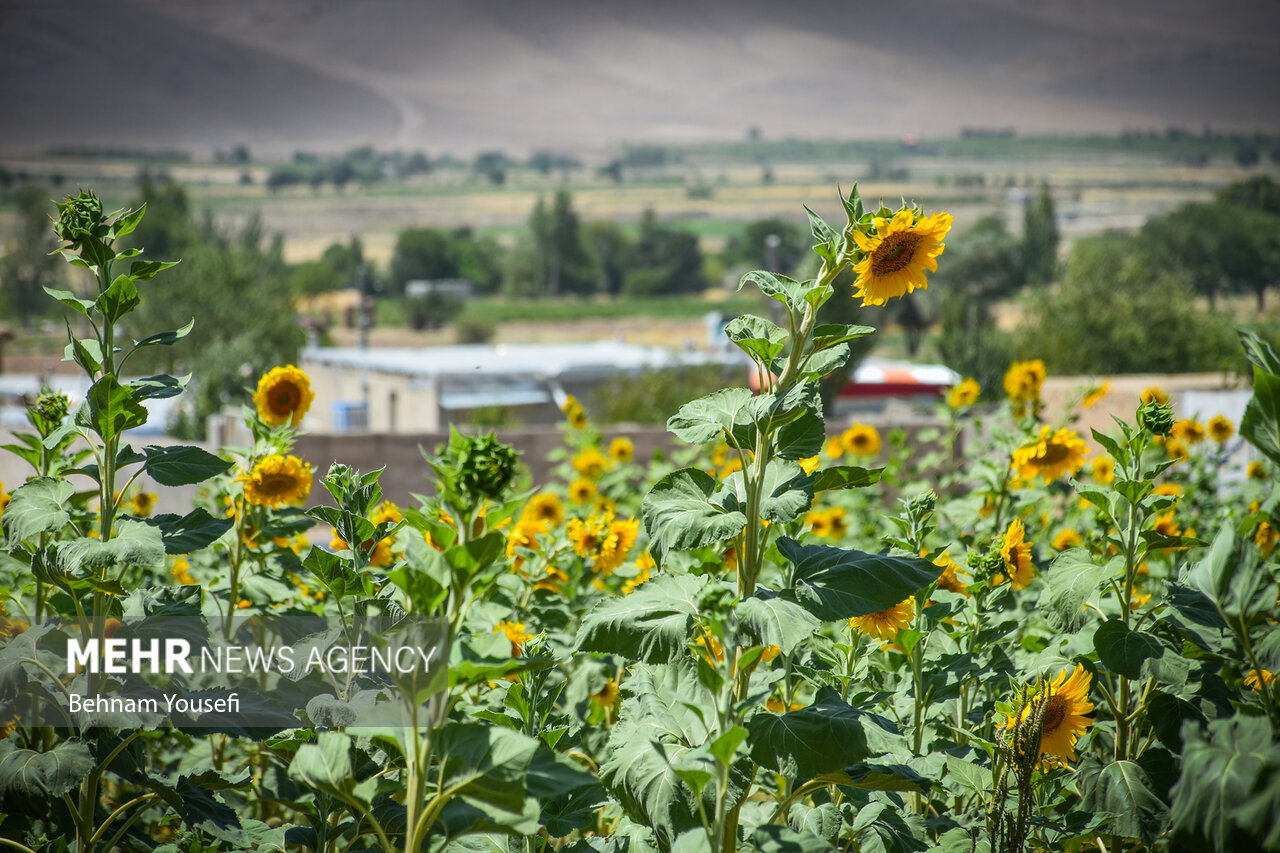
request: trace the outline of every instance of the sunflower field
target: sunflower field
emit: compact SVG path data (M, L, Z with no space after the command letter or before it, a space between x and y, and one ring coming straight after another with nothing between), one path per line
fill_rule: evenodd
M383 498L378 472L298 458L294 444L313 399L305 372L283 365L263 376L244 415L253 444L234 448L130 445L130 430L146 421L145 400L179 395L191 377L127 378L129 357L144 347L180 347L191 326L122 341L116 327L172 264L116 247L146 210L106 213L92 192L61 202L55 227L64 259L82 270L92 298L50 290L70 311L68 354L93 383L79 407L48 391L28 411L30 430L6 449L31 463L31 477L4 494L0 567L0 847L21 851L518 851L915 852L1280 850L1280 642L1276 550L1280 535L1280 356L1255 336L1241 335L1254 389L1242 423L1182 419L1157 387L1110 429L1081 436L1072 425L1106 390L1096 388L1059 422L1046 422L1040 396L1046 368L1035 359L1010 366L1003 400L989 400L967 379L938 404L940 426L915 437L825 419L818 379L843 367L868 326L818 325L817 309L830 298L880 306L923 287L943 256L950 215L866 207L854 188L839 229L810 214L819 274L805 282L758 270L742 280L777 302L782 324L747 314L725 330L754 363L762 392L730 386L681 407L667 423L682 449L646 460L569 398L552 481L532 484L515 451L491 435L454 433L444 446L426 449L421 494L402 507ZM163 487L202 485L199 499L182 513L157 514L141 474ZM249 647L330 665L288 670L221 666ZM421 652L422 666L356 666L391 648ZM1219 476L1243 442L1257 457L1239 483ZM185 669L183 651L221 662L213 674ZM831 282L851 267L855 292L836 293Z

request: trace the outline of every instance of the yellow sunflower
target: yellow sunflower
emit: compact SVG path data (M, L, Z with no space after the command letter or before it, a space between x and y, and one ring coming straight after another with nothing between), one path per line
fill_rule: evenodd
M4 489L0 483L0 516L2 516L4 511L11 499L11 494L2 490Z
M1234 425L1231 420L1221 415L1216 415L1208 421L1206 427L1209 435L1216 443L1223 443L1230 439L1234 433Z
M558 526L563 522L565 515L564 507L559 498L554 495L545 493L533 496L522 510L522 520L542 522L549 528Z
M1043 426L1036 440L1014 451L1010 467L1017 469L1020 477L1028 480L1041 475L1047 485L1065 475L1074 475L1084 466L1084 455L1089 454L1089 449L1074 431L1062 428L1053 433L1050 427Z
M1090 464L1093 478L1098 482L1105 485L1113 483L1115 478L1115 461L1109 456L1100 456L1093 459Z
M850 625L860 633L869 635L882 640L893 640L901 630L909 626L915 614L915 601L913 597L909 597L903 601L885 610L850 619Z
M1172 437L1188 445L1197 444L1207 436L1204 426L1194 419L1184 419L1174 423L1172 429Z
M952 387L948 395L948 405L954 410L973 405L981 398L981 386L974 378L965 378L959 383Z
M1248 463L1247 470L1247 475L1249 479L1260 480L1265 480L1267 475L1266 468L1259 460L1252 460ZM0 512L3 508L4 496L0 496Z
M874 427L866 424L857 423L853 425L842 434L840 438L844 450L850 455L874 457L880 453L882 443L880 435Z
M864 257L852 267L857 277L854 283L855 298L862 298L862 306L886 304L889 299L901 297L917 289L927 289L926 271L937 272L937 258L945 249L943 241L952 225L953 217L945 212L922 217L917 223L911 210L901 210L890 219L879 217L874 218L874 233L869 235L857 230L852 231L852 239Z
M1051 544L1054 549L1059 551L1063 551L1079 545L1083 542L1082 536L1075 530L1071 528L1064 528L1052 538Z
M522 568L525 559L518 554L518 549L524 549L536 551L540 548L536 537L547 530L546 523L535 519L521 519L512 530L507 539L506 552L507 557L513 560L513 571L523 573Z
M568 488L569 500L576 505L583 505L591 501L597 495L597 488L591 481L584 479L579 479L572 482Z
M1005 582L1007 572L1009 582L1014 589L1024 589L1028 587L1035 575L1031 554L1032 543L1026 540L1024 527L1021 519L1015 519L1008 525L1000 552L1004 562L1004 573L993 576L993 582L996 586Z
M1041 389L1047 376L1047 371L1042 359L1014 362L1006 372L1003 382L1006 393L1014 405L1015 411L1021 414L1029 410L1034 411L1039 407Z
M313 473L311 467L295 456L275 454L260 460L249 473L241 475L238 480L244 484L245 500L251 504L274 508L301 503L309 494L312 485Z
M1070 761L1076 760L1075 748L1078 738L1086 732L1093 722L1087 714L1094 710L1094 706L1088 696L1092 676L1079 663L1069 675L1065 668L1051 681L1043 686L1037 699L1047 699L1041 719L1040 757L1047 755ZM1012 716L1006 717L1005 728L1012 729L1016 724L1026 720L1033 707L1029 704L1016 719Z
M183 557L176 557L171 568L171 572L176 581L181 585L194 585L199 582L190 574L190 563Z
M639 522L635 519L617 520L610 518L606 536L592 570L607 577L624 562L630 550L634 545L638 536Z
M1265 689L1270 689L1277 677L1276 673L1263 669L1259 670L1255 669L1249 672L1244 680L1245 685L1254 691L1260 693Z
M609 678L603 688L599 691L590 695L591 701L599 707L608 709L614 707L618 702L620 698L620 692L617 683L613 678Z
M1155 402L1161 404L1167 404L1169 401L1169 395L1157 386L1151 386L1140 392L1140 400L1143 404Z
M571 426L575 429L582 430L587 426L588 420L585 410L576 398L570 394L562 407L562 411L565 415Z
M844 447L839 437L832 437L826 442L825 451L828 456L832 458L838 458L844 454Z
M1280 534L1273 525L1266 521L1261 521L1258 526L1253 537L1255 543L1264 556L1269 556L1276 547L1277 542L1280 542Z
M595 447L588 447L576 456L572 461L573 466L580 476L590 480L598 479L611 462Z
M629 595L638 587L651 579L652 575L649 567L641 566L637 560L637 565L638 571L636 575L624 582L622 590L624 596Z
M1082 405L1084 409L1090 409L1103 399L1111 391L1111 383L1107 381L1089 390L1084 397L1082 401Z
M617 462L630 462L634 457L635 450L633 442L628 438L619 436L614 438L610 443L608 450L608 455Z
M518 656L523 645L536 635L527 631L524 623L502 620L497 623L493 629L495 633L503 633L510 642L513 656Z
M932 561L936 565L942 567L943 571L937 582L938 588L968 596L967 584L959 575L965 574L958 564L952 559L948 551L944 551L941 555Z
M374 546L371 539L361 544L369 567L377 569L389 568L395 559L391 549L391 538L387 537L381 540ZM335 551L351 550L347 542L340 537L335 530L330 543L330 548Z
M272 426L279 426L287 422L294 427L298 426L314 401L314 394L311 389L309 378L303 371L292 365L273 368L259 380L253 399L259 414L263 421Z
M137 492L130 498L129 505L130 514L138 518L145 518L149 517L154 509L158 497L155 493L143 492Z
M807 474L812 474L817 470L820 465L819 457L817 455L799 460L799 464L806 475Z

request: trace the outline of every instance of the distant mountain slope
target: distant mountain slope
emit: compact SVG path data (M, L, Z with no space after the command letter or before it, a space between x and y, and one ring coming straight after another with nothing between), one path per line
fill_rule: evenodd
M106 20L109 55L135 64L124 80L137 109L121 120L96 122L106 134L211 147L245 141L258 150L338 147L360 140L380 145L466 152L487 146L521 150L544 145L588 153L621 140L684 140L737 137L754 124L771 136L849 136L952 133L962 126L1016 126L1021 132L1113 130L1132 127L1280 129L1280 4L1269 0L1114 2L1103 0L913 0L907 3L656 0L645 3L494 0L299 0L295 2L117 2ZM104 6L80 2L0 7L0 72L5 74L0 106L20 131L4 135L8 144L63 140L72 125L67 110L50 106L106 56L71 49L77 25L58 35L65 12ZM135 123L134 117L162 111L172 115L162 126Z

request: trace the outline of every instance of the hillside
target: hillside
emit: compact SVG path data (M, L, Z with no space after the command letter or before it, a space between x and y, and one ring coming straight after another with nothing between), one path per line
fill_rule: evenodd
M728 2L620 4L491 0L443 2L301 0L288 3L114 1L110 16L88 0L42 3L0 4L0 72L9 83L0 92L5 149L72 143L208 149L243 142L264 154L359 144L467 153L486 146L522 150L545 145L588 155L621 140L685 141L740 137L754 124L768 136L896 136L904 133L949 134L964 126L1016 126L1020 132L1109 131L1130 127L1280 129L1280 4L1235 0L1216 3L1212 17L1191 0L1148 3L919 0L910 4ZM83 137L83 122L95 128L92 139Z

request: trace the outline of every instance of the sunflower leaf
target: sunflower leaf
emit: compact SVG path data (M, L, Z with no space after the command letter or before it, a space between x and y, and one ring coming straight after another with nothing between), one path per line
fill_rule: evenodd
M871 554L855 550L845 550L830 546L805 546L790 538L783 537L778 540L778 547L783 556L792 563L792 590L798 602L821 620L828 621L864 616L893 607L936 581L944 569L922 558Z
M651 539L650 551L660 563L667 552L707 546L733 538L741 532L747 522L746 516L741 512L726 509L710 502L720 483L700 469L686 468L668 474L656 483L644 498L641 511L644 526Z
M144 449L147 472L156 482L166 486L177 486L197 484L224 473L231 467L231 463L198 447L177 445L179 446L148 446Z

